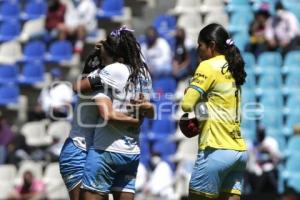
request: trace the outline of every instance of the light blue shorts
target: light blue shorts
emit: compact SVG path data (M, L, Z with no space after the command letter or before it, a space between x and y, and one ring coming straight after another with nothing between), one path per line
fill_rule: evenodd
M128 154L118 153L100 150L94 149L92 148L88 151L82 184L82 188L103 194L104 193L109 193L113 191L119 191L126 192L135 193L135 184L137 169L139 162L140 154Z
M62 149L59 159L60 172L61 174L68 191L70 191L76 187L82 180L83 173L87 155L87 152L79 148L74 144L72 139L71 138L67 138Z
M196 162L194 166L190 182L190 193L199 194L199 195L214 198L218 197L220 193L227 193L241 195L242 188L243 182L243 177L244 171L246 167L247 157L247 151L239 151L207 148L207 149L199 152L197 158Z

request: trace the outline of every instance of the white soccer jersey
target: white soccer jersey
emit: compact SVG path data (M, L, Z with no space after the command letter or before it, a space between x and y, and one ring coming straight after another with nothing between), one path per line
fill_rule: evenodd
M90 146L92 145L94 132L98 122L99 122L99 113L98 108L94 101L92 99L95 95L99 95L99 90L98 92L82 93L81 92L78 96L78 100L74 110L72 124L72 126L69 137L73 139L75 145L80 148L84 150L85 150ZM88 75L91 76L96 73L99 73L99 69L95 70Z
M110 98L113 103L113 110L126 113L128 112L126 106L130 101L130 99L138 99L139 93L143 93L146 99L150 101L150 97L152 89L152 84L150 76L148 71L146 77L139 76L137 87L129 86L128 91L125 90L128 80L130 73L130 67L120 63L115 63L110 65L109 65L102 69L99 74L105 89L103 93L95 96L96 97L103 97ZM139 130L133 128L127 125L117 123L109 122L105 126L96 128L94 138L93 144L95 148L103 150L121 153L136 154L140 153L139 144ZM99 124L103 123L103 119L99 119Z

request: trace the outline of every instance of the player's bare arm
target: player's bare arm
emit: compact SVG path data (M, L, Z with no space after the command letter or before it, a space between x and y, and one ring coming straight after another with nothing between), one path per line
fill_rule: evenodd
M130 116L121 112L114 111L111 99L110 99L106 97L98 97L94 99L96 103L97 104L100 116L106 121L109 122L115 122L122 123L126 125L130 125L138 127L140 124L140 122L142 119L141 120Z

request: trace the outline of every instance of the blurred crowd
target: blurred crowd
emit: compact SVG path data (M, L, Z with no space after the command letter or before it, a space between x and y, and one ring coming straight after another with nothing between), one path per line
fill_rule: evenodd
M190 139L184 138L177 127L177 121L182 113L178 108L177 104L181 98L192 74L200 61L197 55L197 45L188 35L185 29L175 24L174 28L168 32L153 25L146 28L144 34L139 37L144 58L148 65L153 81L153 102L159 110L157 110L157 120L145 121L141 130L141 157L136 186L138 198L142 199L146 196L168 199L185 198L192 169L197 151L197 138ZM0 112L0 166L9 163L21 169L23 161L43 162L44 169L50 163L57 162L62 145L68 134L72 112L72 107L76 101L71 85L64 81L63 71L62 67L51 67L49 83L41 89L35 103L26 113L26 122L21 128L7 121L4 113ZM286 160L286 156L277 140L267 134L264 125L256 122L256 134L254 138L248 141L249 155L249 161L245 178L245 193L249 198L274 199L282 194L284 200L290 200L299 199L300 192L289 186L280 172ZM284 56L289 52L300 49L300 29L299 22L295 14L285 8L281 2L275 4L275 13L271 11L268 2L263 2L255 12L253 20L249 28L249 40L242 51L251 52L257 59L263 52L278 51ZM72 41L73 53L81 55L84 49L86 37L95 32L98 27L97 16L97 6L93 0L48 0L45 27L47 31L46 42L58 41ZM8 199L35 199L45 198L46 184L40 176L36 177L30 170L24 170L22 176L22 181L15 183L13 189L9 192ZM41 134L36 140L29 138L34 131ZM299 129L296 125L293 133L298 137ZM55 123L63 121L64 125L60 126Z

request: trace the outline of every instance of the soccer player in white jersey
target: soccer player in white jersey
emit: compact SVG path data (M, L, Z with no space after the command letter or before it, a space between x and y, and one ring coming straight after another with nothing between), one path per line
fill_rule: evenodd
M93 136L95 128L99 122L99 112L97 106L92 98L100 92L98 91L90 91L92 92L87 92L82 95L78 95L78 101L75 108L74 112L74 116L72 122L72 126L69 137L65 142L64 146L61 152L59 161L60 165L60 171L66 186L69 192L70 200L78 200L79 198L80 187L82 179L87 154L87 150L91 145L93 141ZM87 60L84 67L83 74L87 74L92 75L91 71L98 67L96 71L98 74L98 69L101 70L102 66L100 63L99 51L95 51ZM124 120L130 124L130 120L134 124L139 124L138 119L130 118L125 114L116 112L119 117L119 121ZM75 90L76 90L76 85L74 86Z
M102 58L105 66L102 70L86 79L81 81L81 85L80 89L87 89L98 90L102 87L103 93L96 95L94 99L99 108L99 112L101 117L99 123L106 121L106 125L100 128L95 129L93 144L88 150L88 154L85 167L82 185L81 199L92 199L101 200L108 199L108 194L112 193L115 200L130 200L134 198L136 174L140 156L139 139L139 126L132 125L119 121L113 110L126 113L131 112L127 109L131 99L137 99L139 94L143 94L146 100L149 100L152 89L152 82L146 64L143 62L140 47L131 30L123 28L114 31L107 36L106 40L101 43L100 48ZM141 103L138 115L141 119L145 116L153 116L153 110L148 109L149 103Z

